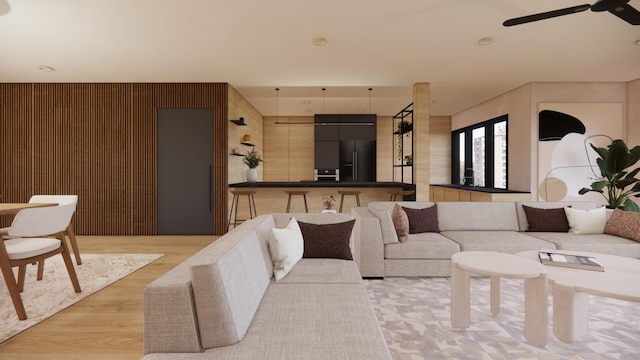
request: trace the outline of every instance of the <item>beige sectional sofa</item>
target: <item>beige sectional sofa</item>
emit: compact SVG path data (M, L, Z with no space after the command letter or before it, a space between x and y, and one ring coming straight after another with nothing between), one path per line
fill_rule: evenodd
M354 261L335 259L301 259L286 276L277 283L273 277L273 266L268 247L270 229L286 227L292 215L301 221L318 224L345 222L351 219L351 214L270 214L248 221L211 244L147 286L144 292L144 360L169 359L391 359L390 354L357 267ZM355 248L352 235L350 247Z
M391 212L396 202L372 202L366 207L352 208L352 214L357 221L354 230L360 253L359 267L362 277L412 276L450 276L450 257L457 252L474 250L495 251L513 253L529 250L545 249L577 250L640 258L640 242L605 234L591 234L581 235L564 232L528 232L528 221L522 206L549 209L570 206L574 209L590 210L598 207L592 202L398 202L399 205L409 208L421 209L437 204L437 213L439 232L411 234L405 243L399 242L391 217Z

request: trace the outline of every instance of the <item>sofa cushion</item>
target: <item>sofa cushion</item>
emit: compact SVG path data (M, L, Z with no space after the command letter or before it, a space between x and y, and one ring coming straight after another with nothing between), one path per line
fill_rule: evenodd
M604 234L589 234L585 235L569 233L554 233L546 232L544 233L527 233L527 235L533 236L546 241L554 243L557 249L562 250L573 250L599 253L636 258L640 258L640 243L633 240L626 239L621 237Z
M566 201L556 202L534 201L528 201L524 202L516 202L516 212L518 220L519 231L523 231L523 232L528 230L528 224L526 216L522 206L527 206L540 209L544 209L559 208L563 207L570 206L575 209L584 209L582 210L594 209L597 207L596 203L591 201Z
M604 207L600 207L595 209L589 210L574 209L569 207L565 207L565 210L570 227L569 232L576 234L600 234L604 233L604 229L607 221L606 208Z
M269 247L274 266L273 271L277 281L285 277L294 265L303 257L304 247L304 242L300 227L295 218L292 218L286 228L275 228L271 229L271 235L269 241Z
M606 234L619 236L640 242L640 213L621 210L622 209L615 209L608 220L605 226L604 233Z
M408 237L409 233L409 219L405 211L400 205L395 204L391 214L393 224L399 241L402 243L406 241Z
M235 245L226 251L219 253L208 262L191 265L192 286L202 348L206 348L230 345L240 341L247 331L265 291L269 284L257 233L253 231L241 237L233 237L227 238Z
M523 205L523 209L526 215L528 225L528 229L525 231L546 232L569 232L569 226L564 207L544 209L536 208Z
M362 284L283 284L279 283L270 285L247 334L242 342L230 346L206 350L204 358L227 359L259 359L263 360L298 359L391 359L386 342L370 302L368 292Z
M489 231L518 231L518 223L515 206L514 202L438 202L438 221L440 231L464 231L468 230Z
M358 284L363 282L357 264L353 261L338 259L302 258L285 278L278 282L278 284L303 283L323 283L327 284L336 283L351 283Z
M542 240L524 233L512 231L443 231L441 234L459 244L461 251L495 251L507 253L515 253L528 250L536 250L544 248L554 249L556 248L554 243Z
M304 250L303 257L308 258L332 258L348 260L353 260L352 252L350 246L350 240L355 220L350 220L345 222L328 224L315 224L299 222L300 227L304 241Z
M439 232L438 221L437 204L432 205L434 206L420 209L415 209L404 207L402 208L406 213L409 220L409 234L415 234L429 232Z
M408 240L404 243L389 244L385 245L385 259L449 259L455 253L460 252L460 246L456 243L438 233L422 233L418 234L412 234L408 236Z
M403 207L417 209L429 207L434 205L434 202L419 201L397 202L390 202L370 202L367 206L369 211L379 218L384 244L395 243L399 242L391 216L391 213L395 204L397 204Z

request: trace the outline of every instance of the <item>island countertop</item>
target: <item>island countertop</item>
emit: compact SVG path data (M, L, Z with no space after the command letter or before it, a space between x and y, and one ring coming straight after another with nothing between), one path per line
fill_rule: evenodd
M390 191L409 190L416 191L416 185L398 182L359 182L313 181L283 182L268 182L253 182L233 183L228 185L229 190L248 190L255 191L254 197L258 214L271 213L281 213L286 211L288 203L288 196L284 191L289 190L298 190L306 192L306 199L309 212L321 212L323 208L323 198L328 195L334 198L334 208L338 210L342 197L337 191L343 190L348 191L359 191L360 206L366 207L368 203L375 201L390 201ZM306 212L302 195L294 195L291 199L291 212ZM357 206L355 196L349 195L344 197L344 212L350 212L352 207ZM240 199L239 219L247 218L248 213L246 210L247 198ZM404 197L406 201L415 200L415 194ZM229 206L231 206L233 197L229 195Z
M396 182L352 182L330 181L300 181L298 182L252 182L234 183L227 185L231 188L401 188L405 190L415 190L416 186L412 184Z

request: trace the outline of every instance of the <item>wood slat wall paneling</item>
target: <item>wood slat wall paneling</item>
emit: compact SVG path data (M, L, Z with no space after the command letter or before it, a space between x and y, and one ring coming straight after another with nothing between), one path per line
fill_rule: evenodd
M31 84L14 84L8 83L0 85L0 202L20 202L27 201L31 195L30 190L31 178L32 158L25 155L31 152L32 139L31 126L32 107ZM0 221L0 226L10 226L12 216L1 216Z
M90 235L156 235L156 163L157 155L156 128L158 107L208 107L214 109L214 232L221 235L226 230L227 176L227 84L219 83L194 84L66 83L11 84L0 83L0 176L0 201L9 202L27 201L32 194L78 194L79 200L76 216L76 233ZM0 219L6 225L7 219Z

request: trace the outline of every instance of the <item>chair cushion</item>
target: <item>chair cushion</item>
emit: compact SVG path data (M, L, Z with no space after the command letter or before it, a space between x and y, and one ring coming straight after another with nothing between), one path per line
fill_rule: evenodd
M60 240L53 238L16 238L7 240L4 243L10 260L15 260L28 258L40 255L58 249L61 244Z

